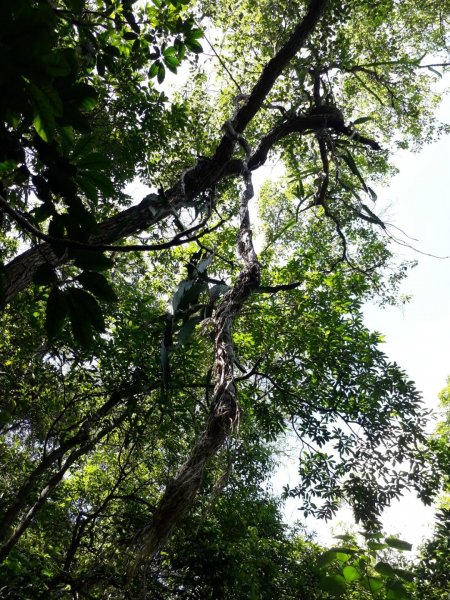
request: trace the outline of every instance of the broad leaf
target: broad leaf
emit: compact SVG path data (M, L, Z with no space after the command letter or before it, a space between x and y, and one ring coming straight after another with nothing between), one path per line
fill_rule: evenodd
M412 549L412 544L394 537L386 537L385 540L386 544L392 548L394 548L401 551L411 551Z
M65 319L68 313L68 303L66 294L55 286L50 293L47 302L46 310L45 329L50 339L54 338L61 330Z
M110 302L117 301L118 298L111 285L108 281L105 276L100 273L89 271L85 271L77 277L77 279L85 289L91 292L97 297L105 301Z

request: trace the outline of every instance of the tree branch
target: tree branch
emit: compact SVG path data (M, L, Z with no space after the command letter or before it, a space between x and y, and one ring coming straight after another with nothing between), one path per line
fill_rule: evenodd
M4 197L0 195L0 205L1 209L12 217L22 228L38 238L53 245L59 245L65 248L79 249L95 251L133 252L142 251L157 251L185 244L199 239L205 235L214 231L226 221L222 220L217 224L211 228L205 230L194 236L184 239L185 236L196 231L205 225L209 219L210 215L200 223L182 231L176 235L169 241L157 244L137 244L121 245L101 244L82 242L66 238L59 238L46 234L37 228L12 207L8 203Z
M92 238L92 243L99 244L109 243L139 233L184 207L192 205L192 201L202 192L213 187L224 175L234 152L237 139L231 135L228 127L210 161L199 161L192 167L185 171L173 187L165 193L164 200L156 194L150 194L138 205L130 208L108 219L100 225L100 233ZM248 124L258 112L278 77L303 44L316 25L325 8L327 0L311 0L305 16L286 43L264 68L259 79L243 105L236 112L229 124L237 134L242 134ZM14 259L7 265L3 283L2 304L8 303L21 291L31 284L34 273L40 264L47 263L54 267L67 262L69 258L67 252L62 256L56 256L50 245L46 243L30 249Z

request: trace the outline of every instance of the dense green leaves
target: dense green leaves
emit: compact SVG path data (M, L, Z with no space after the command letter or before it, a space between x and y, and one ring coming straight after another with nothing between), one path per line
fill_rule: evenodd
M390 556L387 563L388 554L383 556L383 549L388 547L393 540L401 542L395 538L389 537L384 538L386 544L381 544L379 549L374 550L368 541L366 548L359 546L355 537L348 534L344 536L347 542L352 542L351 552L345 548L337 548L329 550L319 556L317 563L321 587L334 598L345 597L365 597L365 591L369 592L369 597L397 600L410 597L410 592L413 588L411 584L414 576L411 572L397 567L397 560ZM362 531L363 538L372 538L374 534ZM374 533L378 539L384 539L381 532ZM384 560L378 560L380 549ZM411 550L411 545L402 541L403 546L408 546Z
M423 569L411 571L406 559L411 544L378 531L383 509L409 489L430 503L448 469L447 429L431 442L425 434L428 416L412 380L383 354L380 334L365 328L361 309L368 299L394 303L408 267L395 259L376 205L378 189L394 170L390 156L399 147L418 146L436 136L434 70L424 69L427 59L445 62L446 41L441 22L446 3L329 1L290 62L282 68L278 52L305 13L307 3L151 1L105 0L19 0L0 3L0 199L0 281L4 297L0 341L1 412L0 529L0 593L9 599L40 598L273 599L326 600L330 598L400 600L425 589L441 600L446 580L446 519L424 553ZM289 528L281 521L281 501L268 493L275 449L297 443L298 479L284 494L297 500L300 515L333 516L344 501L364 525L363 542L346 533L332 549L317 548L301 528ZM194 485L192 509L130 581L126 577L144 532L152 531L152 515L183 474ZM268 160L284 165L281 178L263 184L248 224L241 178ZM252 233L263 280L258 288L243 265ZM235 392L239 427L223 441ZM188 471L206 449L209 453L199 471ZM121 252L122 244L153 250L145 253ZM215 343L225 330L230 332L222 345Z

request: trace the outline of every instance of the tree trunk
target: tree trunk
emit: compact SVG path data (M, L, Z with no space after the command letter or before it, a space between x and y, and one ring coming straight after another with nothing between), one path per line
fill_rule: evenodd
M163 495L152 516L152 521L138 536L139 548L137 557L130 571L131 577L139 564L153 556L170 535L176 525L193 504L202 480L205 468L238 424L240 415L234 376L234 355L232 335L232 325L253 290L259 286L261 269L253 246L248 209L248 204L253 194L250 172L244 174L246 188L241 200L240 213L240 228L237 245L239 253L244 262L244 267L232 289L225 295L214 316L215 328L215 341L214 364L215 387L209 415L203 432L197 441L188 459L179 469L174 479L169 482Z

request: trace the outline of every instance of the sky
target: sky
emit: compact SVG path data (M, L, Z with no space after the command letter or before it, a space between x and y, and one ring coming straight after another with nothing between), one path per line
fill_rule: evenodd
M365 323L370 329L378 331L386 337L382 350L404 369L422 393L424 402L429 408L438 409L438 394L445 385L450 372L450 259L438 259L398 246L397 253L408 260L417 260L418 264L403 283L401 293L411 295L411 300L401 308L397 307L381 308L373 304L365 307ZM394 158L400 173L385 187L377 188L377 212L381 215L385 210L389 220L415 239L408 242L421 251L441 256L450 256L450 135L416 153L400 152ZM384 512L383 525L386 533L397 534L415 547L432 534L434 508L425 506L410 493ZM318 541L327 544L332 543L332 535L343 531L354 522L349 509L342 509L335 520L328 523L309 519L306 526L316 532ZM294 460L277 474L277 483L295 482L296 465ZM298 501L288 501L285 510L285 515L289 523L303 516L298 511ZM444 122L450 123L450 98L446 98L437 116Z

